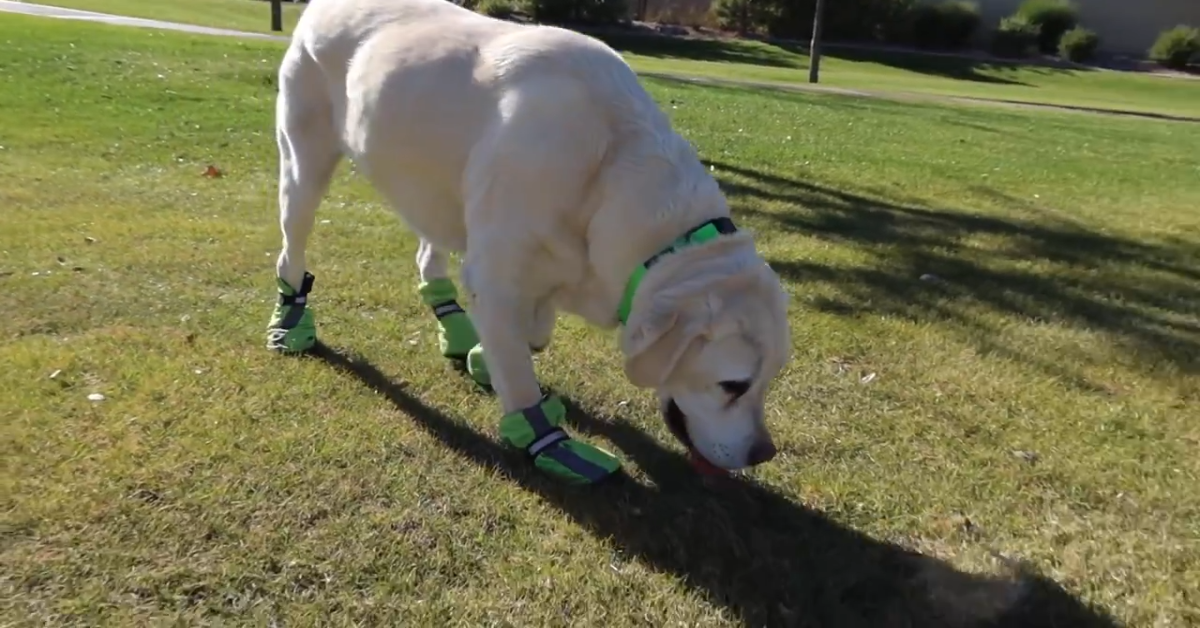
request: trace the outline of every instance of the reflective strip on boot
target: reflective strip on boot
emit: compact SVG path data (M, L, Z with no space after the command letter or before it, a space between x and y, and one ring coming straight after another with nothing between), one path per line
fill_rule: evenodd
M435 317L440 320L454 313L466 313L455 300L445 302L441 303L432 307Z

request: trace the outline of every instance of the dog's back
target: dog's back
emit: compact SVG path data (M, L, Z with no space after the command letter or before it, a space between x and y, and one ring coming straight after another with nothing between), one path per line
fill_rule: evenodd
M638 84L635 74L614 50L594 39L569 30L548 26L530 26L489 18L463 8L447 0L312 0L298 23L293 36L293 46L318 64L331 90L342 92L356 89L349 81L352 73L358 71L357 80L381 78L376 74L424 67L435 68L440 83L470 82L482 90L477 96L492 96L493 101L505 92L518 89L524 79L552 79L577 81L590 97L613 107L637 109L627 113L637 121L656 108ZM404 86L410 89L437 89L438 85L418 84ZM439 100L438 92L427 92L427 100ZM457 71L463 75L456 77L447 76Z
M536 183L536 190L522 192L523 216L549 224L568 206L571 219L587 225L586 194L602 160L612 161L615 145L630 137L654 150L680 142L633 72L615 51L595 39L561 28L522 25L485 17L444 0L314 0L302 16L281 69L281 97L288 108L326 107L325 118L342 149L417 232L444 247L461 250L465 244L464 208L471 206L471 194L486 194L486 180L499 177ZM488 146L503 144L503 152Z
M293 35L293 46L303 49L321 66L330 82L337 86L344 85L346 72L357 53L382 31L394 30L398 27L411 30L415 36L430 28L438 28L447 40L462 36L472 25L475 14L446 0L311 0L296 26Z

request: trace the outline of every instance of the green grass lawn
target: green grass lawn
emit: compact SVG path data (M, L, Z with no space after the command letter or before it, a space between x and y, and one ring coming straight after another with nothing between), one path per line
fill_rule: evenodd
M988 618L997 626L1187 626L1200 622L1200 429L1200 184L1200 125L714 88L653 79L647 87L722 179L741 224L758 232L760 245L793 294L794 360L775 386L769 412L782 454L746 478L706 485L694 477L644 394L624 382L611 336L564 318L549 351L536 359L541 380L571 401L575 432L622 455L631 479L599 490L571 490L543 480L496 439L497 404L437 356L434 321L415 295L415 240L346 166L323 206L310 251L314 308L329 352L308 359L275 356L264 349L278 245L272 113L280 45L8 16L0 18L0 209L0 281L7 309L0 337L0 442L4 461L0 556L0 624L15 625L229 624L445 626L967 626ZM202 177L210 163L225 176Z
M822 85L872 91L984 98L1200 117L1200 82L1095 70L1068 70L1012 64L992 64L965 59L916 54L855 51L832 48L822 64ZM606 40L623 53L637 71L668 73L717 78L786 83L807 83L808 56L800 49L750 41L703 41L606 35ZM262 32L269 31L269 4L258 0L44 0L48 4L171 21ZM303 5L285 3L285 31L290 33Z

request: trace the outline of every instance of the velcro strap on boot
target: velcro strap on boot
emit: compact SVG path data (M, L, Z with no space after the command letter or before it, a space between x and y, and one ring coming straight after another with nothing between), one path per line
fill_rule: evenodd
M314 283L315 277L306 271L301 286L294 294L289 295L282 292L279 293L279 304L283 306L297 306L302 307L306 305L308 295L311 291Z
M569 439L570 437L565 431L560 428L553 428L551 431L535 439L533 443L526 447L526 451L530 458L535 458L547 449L561 442Z
M521 415L532 431L533 438L524 448L531 458L535 457L553 445L569 438L565 431L553 423L546 413L541 403L522 410Z
M539 404L507 415L501 419L501 435L509 445L522 449L538 468L574 483L596 483L615 472L620 466L611 455L599 449L572 439L558 424L562 422L565 412L561 400L546 395Z
M457 302L456 300L451 300L432 306L433 312L436 318L440 320L454 313L466 313Z

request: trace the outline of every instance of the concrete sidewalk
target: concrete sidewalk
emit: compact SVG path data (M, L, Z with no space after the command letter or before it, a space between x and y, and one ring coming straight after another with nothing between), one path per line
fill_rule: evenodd
M760 82L702 77L675 73L639 72L640 76L693 83L849 96L881 99L894 101L985 105L1015 108L1123 116L1182 122L1200 123L1200 118L1165 114L1038 103L987 98L932 95L913 92L884 92L849 89L803 83ZM290 37L122 16L8 0L0 0L0 11L53 18L81 20L116 25L179 31L187 33L286 42L290 41Z

